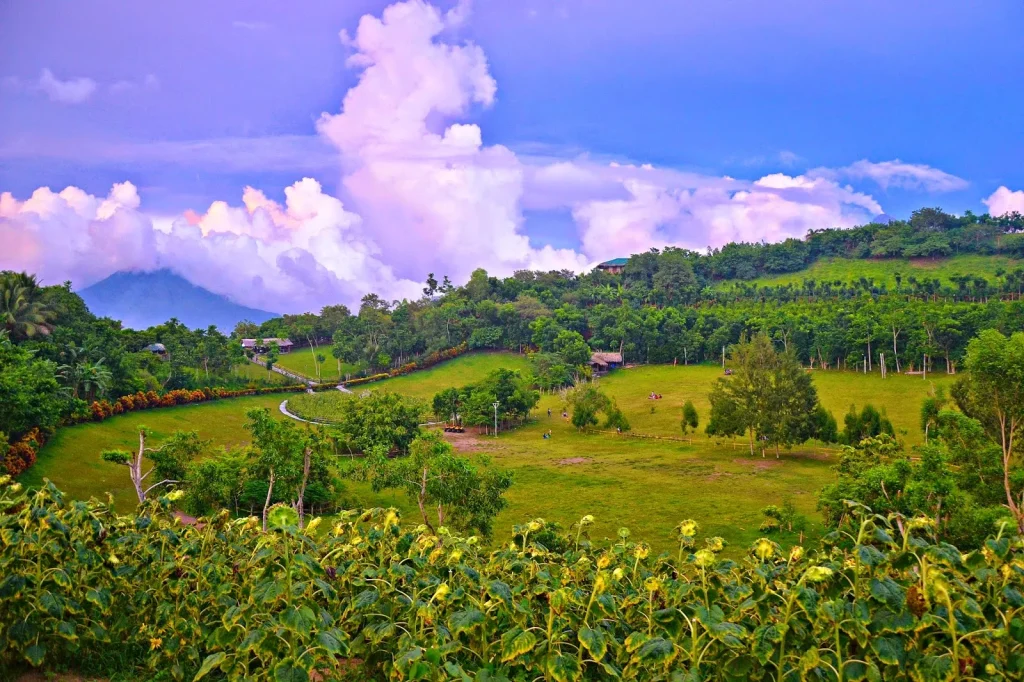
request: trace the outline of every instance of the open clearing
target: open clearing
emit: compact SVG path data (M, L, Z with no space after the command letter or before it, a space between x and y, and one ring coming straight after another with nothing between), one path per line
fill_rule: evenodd
M290 352L280 354L276 364L280 367L313 380L317 379L314 357L309 348L298 348ZM320 377L323 382L337 381L347 373L353 374L357 371L354 365L346 363L341 363L341 370L339 374L337 360L330 355L330 346L322 346L319 351L326 359L320 366L321 372Z
M790 499L810 520L809 534L821 531L815 509L817 490L833 478L834 450L808 445L783 454L780 460L750 455L746 441L717 441L702 435L708 412L707 393L722 369L714 366L647 366L617 371L599 380L601 387L616 399L632 424L632 434L597 433L581 434L561 418L561 399L557 394L542 396L535 422L496 438L472 434L452 435L455 446L468 457L484 457L515 472L516 482L508 494L509 506L494 524L499 538L506 537L514 524L538 517L567 526L588 513L596 516L594 538L612 537L624 526L659 550L673 547L673 527L684 518L699 520L703 535L720 535L740 549L759 536L760 508ZM136 446L135 425L145 424L161 439L177 429L193 429L220 445L237 445L248 441L243 425L247 408L266 407L277 413L282 395L267 395L150 411L62 429L44 448L36 465L22 478L27 485L37 485L45 476L74 497L101 497L109 490L123 511L135 503L125 470L100 460L102 449ZM922 442L917 424L921 401L935 383L949 385L953 378L938 373L925 382L921 377L864 375L851 372L815 372L814 378L822 402L840 422L851 404L870 402L885 411L909 446ZM527 368L526 358L513 354L487 353L464 356L421 372L369 385L374 390L392 390L427 400L439 389L474 382L496 367ZM342 500L347 507L396 506L409 519L417 518L413 507L402 493L373 494L364 484L346 482ZM679 428L682 402L692 399L701 418L700 433L683 442ZM660 401L646 399L651 390L664 395ZM550 428L552 439L541 437ZM662 438L639 438L641 434Z

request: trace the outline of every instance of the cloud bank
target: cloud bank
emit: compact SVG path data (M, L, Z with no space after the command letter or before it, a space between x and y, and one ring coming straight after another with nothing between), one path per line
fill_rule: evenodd
M1004 186L1000 186L995 192L982 202L988 207L991 216L1001 216L1016 212L1024 215L1024 190L1012 191Z
M473 115L499 102L498 88L481 47L456 39L459 26L468 20L468 3L444 13L422 0L406 0L389 6L378 16L363 16L353 36L342 30L340 38L359 77L335 112L321 114L316 126L319 137L274 138L273 144L238 139L150 144L143 149L97 148L96 155L111 160L134 155L188 165L210 163L256 170L267 158L286 168L300 155L317 168L330 163L337 168L341 199L326 193L317 181L305 178L284 189L283 205L248 187L238 200L216 202L183 215L154 221L145 211L136 188L129 181L114 186L105 198L71 187L57 193L42 187L23 202L6 193L0 199L0 242L0 267L33 270L49 283L70 278L81 288L116 271L170 268L195 283L247 305L294 313L333 303L352 303L371 290L389 298L416 297L428 271L463 282L477 266L502 276L519 269L586 269L597 261L669 245L703 250L730 242L802 238L812 228L847 227L866 222L883 210L873 197L842 183L846 180L870 180L880 186L948 192L966 185L961 179L929 166L863 160L841 169L814 169L798 175L778 173L745 180L591 158L558 158L516 153L502 145L487 145ZM558 249L531 241L525 230L524 211L558 211L572 217L578 236L578 249ZM96 88L65 81L53 86L60 98L88 98ZM1001 207L1021 200L1003 187L989 199Z

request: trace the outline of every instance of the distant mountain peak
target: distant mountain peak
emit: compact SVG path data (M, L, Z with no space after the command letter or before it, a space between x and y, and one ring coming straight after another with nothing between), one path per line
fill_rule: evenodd
M882 224L886 225L896 221L897 219L885 213L881 213L874 217L871 222L873 223Z
M240 305L223 296L193 284L167 268L150 272L120 271L77 292L95 315L120 319L125 327L141 329L165 322L173 317L192 329L214 325L223 333L230 333L239 321L248 320L257 324L277 316L273 313Z

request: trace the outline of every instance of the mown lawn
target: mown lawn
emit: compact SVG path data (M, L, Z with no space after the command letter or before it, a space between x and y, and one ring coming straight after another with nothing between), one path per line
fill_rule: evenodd
M473 458L486 457L496 465L513 470L517 481L508 494L509 506L495 523L499 539L507 537L513 525L539 516L567 527L588 512L596 516L595 538L612 537L624 526L659 550L672 548L674 526L686 517L699 520L706 535L721 535L736 547L744 547L759 536L760 508L790 500L809 519L812 536L821 530L815 508L817 491L834 477L835 451L811 444L767 459L750 455L745 441L711 440L702 434L708 413L707 392L722 370L714 366L650 366L617 371L599 380L601 387L616 399L631 421L632 434L579 433L561 417L561 396L543 395L535 422L496 438L467 434L456 441L460 451ZM243 428L245 410L258 405L276 410L282 399L303 400L306 396L272 395L152 411L64 429L44 448L35 467L24 476L25 484L38 484L45 475L74 497L99 496L110 490L123 510L135 503L125 469L99 460L102 449L136 446L135 425L142 423L153 429L158 440L177 429L192 429L222 445L236 445L249 440ZM920 443L917 411L933 383L950 383L951 377L936 375L926 382L919 377L867 375L833 371L813 375L822 401L840 421L852 402L859 407L869 401L886 412L909 445ZM496 367L525 368L526 358L511 354L477 354L462 357L422 372L371 385L374 390L388 389L428 400L438 390L475 381ZM348 507L396 506L412 521L419 514L402 493L373 494L364 483L346 483L343 499ZM681 404L692 399L701 417L700 433L687 442L678 440ZM646 399L651 390L664 395L660 401ZM552 439L542 439L543 432L551 429ZM662 439L635 437L645 433Z
M258 382L262 381L271 384L279 385L299 383L297 381L275 372L267 370L258 366L251 362L247 361L233 367L232 372L237 376L250 380Z
M529 361L525 355L511 353L489 352L467 354L439 364L428 369L370 384L365 387L374 390L386 390L422 399L429 401L440 390L451 387L459 387L479 381L495 369L504 368L529 372ZM356 387L352 390L359 390L364 387Z
M599 380L600 386L617 401L629 418L634 431L664 435L680 435L681 407L686 400L693 401L700 418L699 432L703 432L710 408L708 396L713 384L723 373L719 366L677 366L651 365L616 371ZM884 381L878 373L866 375L854 372L814 370L813 377L820 401L835 416L841 430L845 415L853 404L859 410L868 402L886 413L900 436L911 446L919 444L924 440L919 425L921 402L935 386L950 387L955 377L939 373L930 375L926 381L920 376L890 374ZM662 400L652 401L647 398L652 391L663 396Z
M228 447L249 442L248 434L243 428L246 410L256 407L268 407L278 414L278 406L289 394L268 395L227 399L194 405L149 410L115 417L99 423L87 423L60 429L40 452L36 463L20 479L24 484L35 486L47 477L72 497L85 499L94 496L103 500L107 492L113 494L121 509L126 510L135 506L135 495L125 467L101 461L100 452L111 449L137 450L138 444L137 426L144 425L153 432L152 443L157 443L177 430L195 430L204 438Z
M895 275L900 272L904 282L912 275L919 279L937 278L947 285L951 284L950 276L967 275L984 277L990 281L996 280L996 270L1000 268L1009 271L1024 265L1024 261L1001 256L964 255L940 259L857 259L835 258L821 259L806 269L798 272L769 276L753 279L749 283L764 286L778 286L792 283L799 284L804 280L852 282L863 276L879 284L884 283L891 287L896 285ZM721 287L728 288L733 285L733 281L720 283Z
M280 354L276 364L282 368L315 380L317 379L314 357L309 348L298 348L288 353ZM346 373L355 375L356 366L349 363L342 363L340 374L339 372L337 360L330 355L330 348L325 346L320 348L320 352L326 359L320 366L321 373L320 377L321 381L336 381L344 377Z

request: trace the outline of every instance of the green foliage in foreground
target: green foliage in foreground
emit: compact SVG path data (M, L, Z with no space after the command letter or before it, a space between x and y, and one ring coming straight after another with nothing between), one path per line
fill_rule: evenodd
M318 534L315 521L299 532L290 508L270 512L271 532L261 533L257 519L232 520L225 514L185 528L170 517L168 497L145 503L137 516L116 516L100 502L69 502L51 485L32 495L0 482L0 664L58 665L83 660L114 646L143 667L182 679L265 678L300 681L313 673L336 679L342 667L360 666L360 679L431 680L699 680L1020 679L1024 664L1024 546L1019 539L992 537L982 551L964 555L949 545L931 543L928 519L903 520L904 534L897 534L889 520L863 512L855 535L833 534L818 552L782 552L771 540L758 540L741 562L722 559L720 538L696 545L697 523L680 523L678 553L655 556L624 529L615 545L595 548L587 539L588 516L565 537L557 537L540 520L518 527L512 543L486 556L474 540L403 526L391 509L343 514L330 533Z

